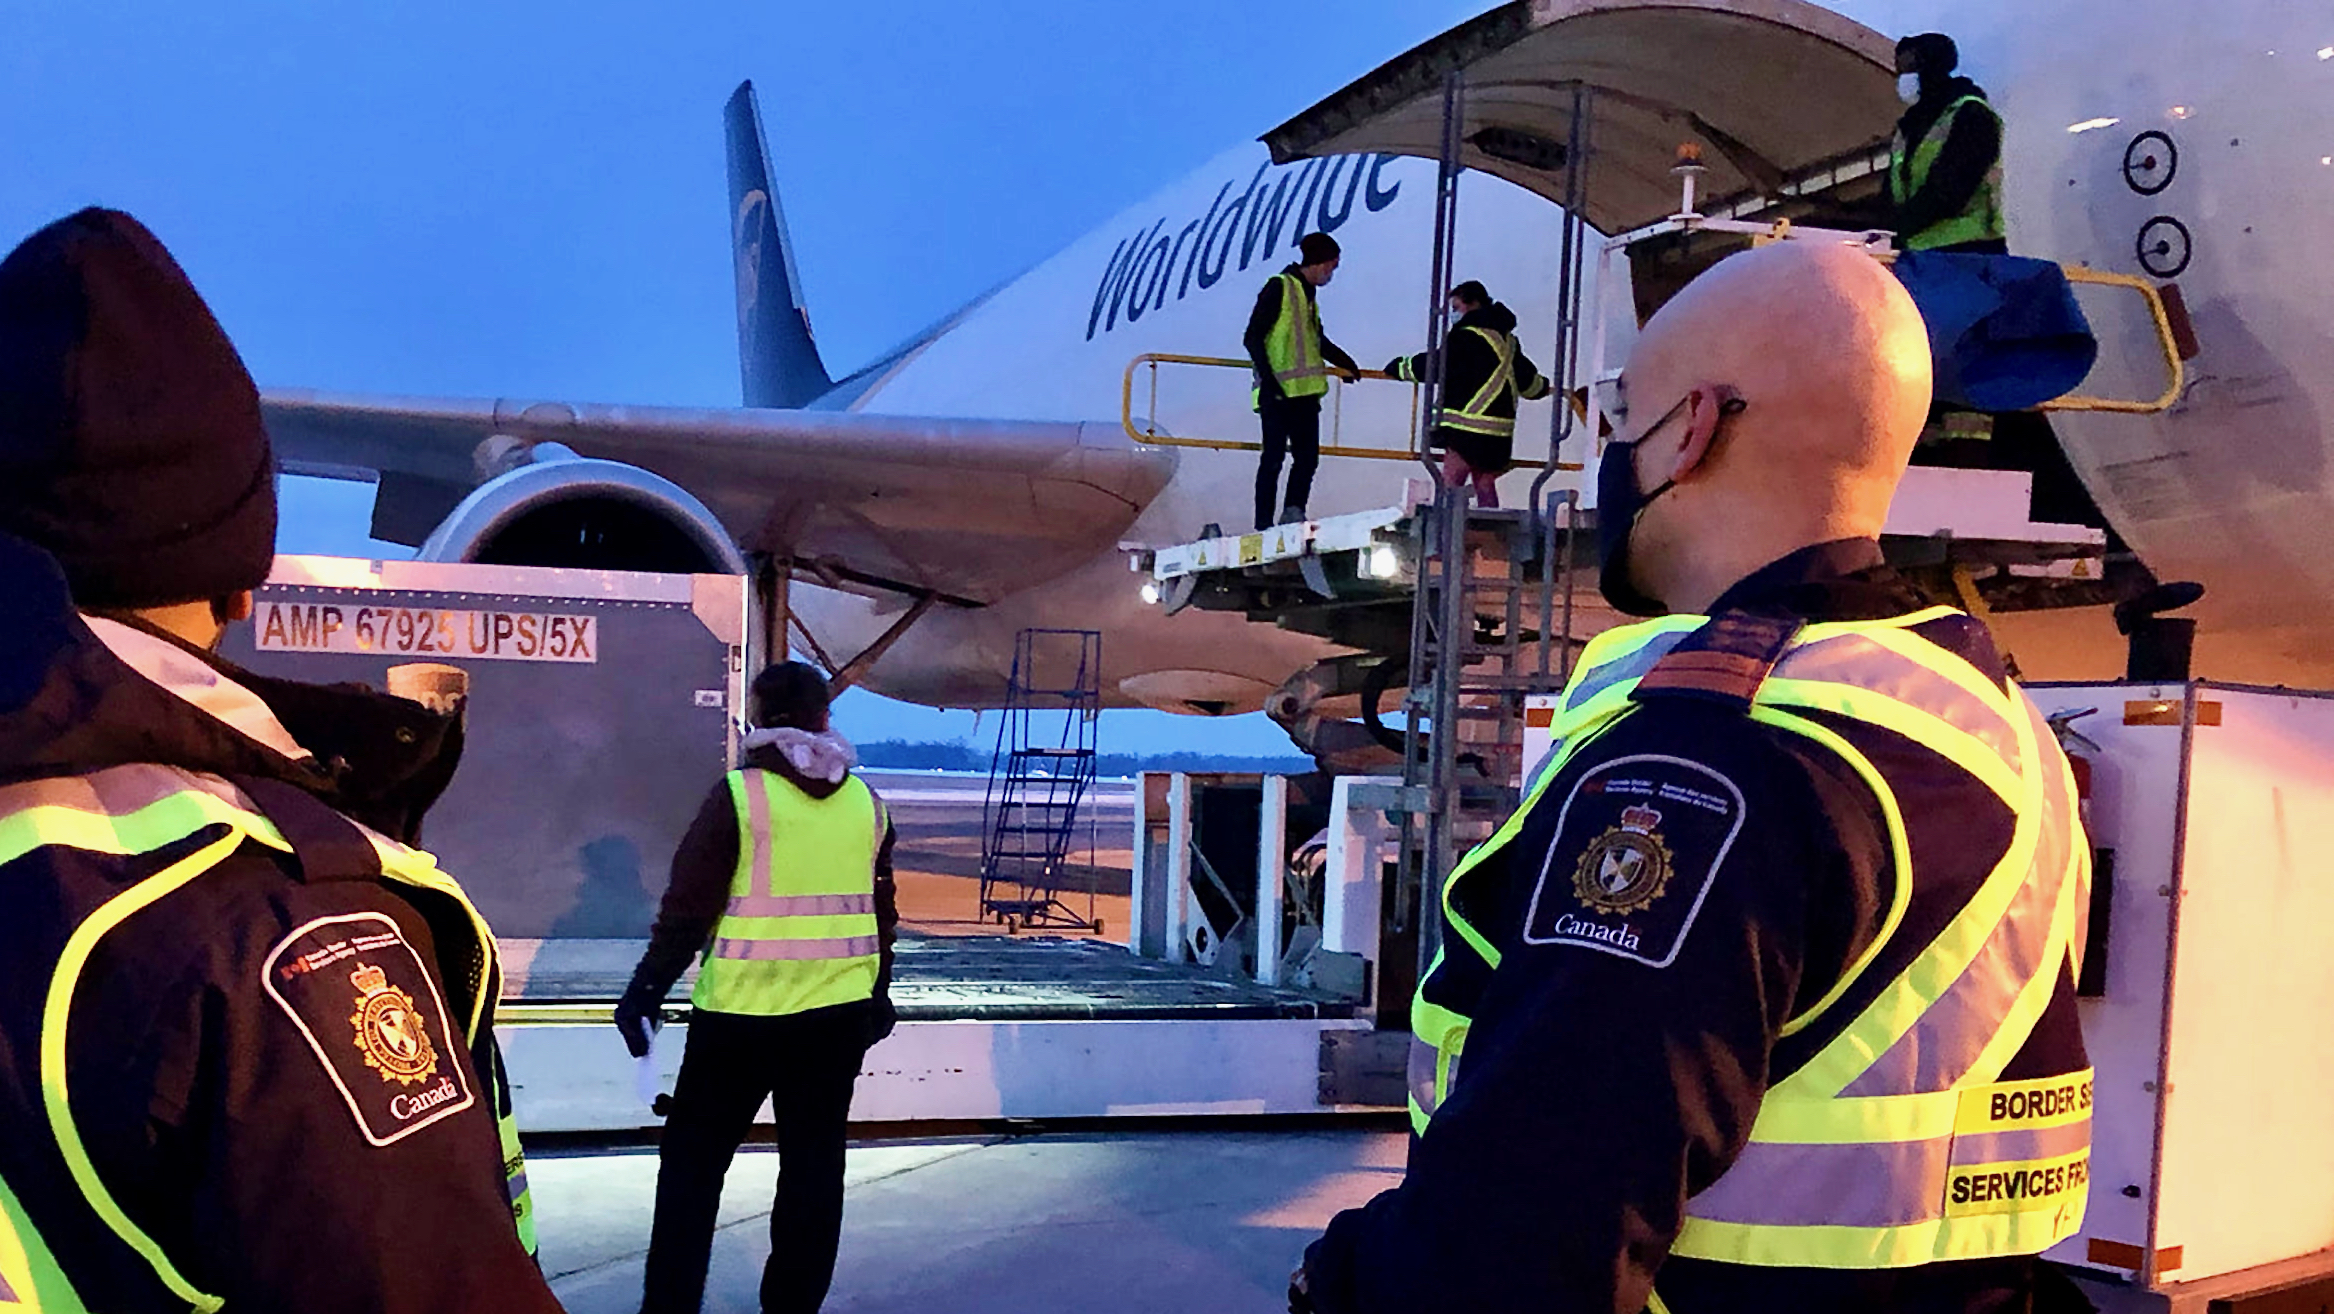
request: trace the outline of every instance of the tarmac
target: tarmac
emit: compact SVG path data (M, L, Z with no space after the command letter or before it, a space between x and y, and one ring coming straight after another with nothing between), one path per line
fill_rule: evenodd
M1380 1129L1310 1127L1298 1130L1177 1130L1062 1133L854 1145L848 1157L844 1234L828 1311L852 1314L1021 1314L1105 1310L1112 1314L1273 1314L1286 1309L1286 1278L1304 1249L1333 1215L1400 1181L1407 1137ZM638 1305L657 1163L653 1147L607 1151L531 1150L529 1164L545 1270L570 1314L634 1314ZM768 1243L770 1193L778 1158L772 1146L744 1147L728 1176L703 1310L711 1314L752 1314Z

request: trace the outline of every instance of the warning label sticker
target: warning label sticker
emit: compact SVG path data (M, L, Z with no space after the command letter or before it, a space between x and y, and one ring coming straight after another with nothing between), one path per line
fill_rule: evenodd
M597 617L584 615L274 601L259 601L253 621L258 650L578 663L597 663Z

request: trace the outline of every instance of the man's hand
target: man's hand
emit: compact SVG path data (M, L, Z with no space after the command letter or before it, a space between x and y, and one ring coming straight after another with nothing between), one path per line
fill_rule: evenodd
M1358 368L1338 367L1331 367L1330 372L1337 377L1346 382L1359 382L1361 375Z
M614 1021L631 1056L636 1059L644 1057L650 1052L652 1037L662 1024L660 1000L646 998L640 991L628 990L614 1008Z
M1288 1297L1290 1314L1314 1314L1314 1307L1310 1299L1308 1274L1305 1264L1301 1261L1290 1276Z

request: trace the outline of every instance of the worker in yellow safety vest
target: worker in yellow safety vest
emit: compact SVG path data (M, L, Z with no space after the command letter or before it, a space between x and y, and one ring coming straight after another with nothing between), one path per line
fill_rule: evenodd
M1325 232L1307 233L1299 242L1299 259L1271 277L1260 291L1242 342L1254 373L1252 398L1261 423L1262 449L1255 490L1255 526L1259 529L1303 520L1319 456L1320 412L1332 366L1352 378L1360 372L1353 358L1323 333L1316 292L1330 283L1341 261L1341 247ZM1285 500L1279 485L1284 453L1291 461Z
M449 779L462 744L460 716L350 684L305 685L242 671L213 653L228 625L247 618L275 557L275 471L256 389L210 310L162 245L129 215L92 208L41 229L0 262L0 1314L557 1312L558 1306L532 1257L534 1221L512 1106L493 1031L501 983L495 939L454 880L417 847L419 820Z
M643 1314L694 1314L701 1302L724 1174L765 1099L775 1110L780 1169L759 1303L765 1314L814 1314L832 1283L843 1210L845 1139L852 1092L866 1050L891 1032L896 1017L889 994L896 912L891 866L892 828L882 800L856 775L854 750L830 725L827 680L804 662L767 667L754 681L742 765L714 788L681 842L650 941L615 1015L633 1055L646 1056L666 996L693 957L700 959L682 1064L662 1142L653 1227L644 1280Z
M1885 267L1851 248L1791 242L1727 257L1649 322L1612 397L1616 431L1596 474L1602 586L1609 602L1647 620L1602 633L1581 654L1557 716L1558 748L1531 772L1524 806L1453 872L1441 892L1441 948L1413 1003L1412 1152L1402 1185L1336 1217L1293 1279L1292 1306L1332 1314L1533 1309L1541 1314L1841 1314L2084 1309L2079 1293L2035 1257L2079 1228L2087 1196L2091 1077L2073 1006L2090 868L2066 758L1977 619L1924 601L1884 564L1878 537L1930 397L1923 321Z
M1946 34L1930 33L1903 38L1895 48L1900 98L1908 105L1895 130L1888 175L1888 194L1895 211L1895 227L1901 249L2000 254L2006 252L2002 199L2002 121L1981 87L1958 73L1958 47Z
M1455 320L1446 339L1447 373L1439 380L1440 400L1429 446L1443 449L1442 474L1447 487L1472 487L1479 506L1498 507L1497 478L1511 466L1518 400L1546 398L1551 388L1516 340L1517 316L1504 304L1494 300L1483 283L1471 279L1451 289L1447 303ZM1423 382L1433 377L1437 357L1428 352L1389 360L1384 371L1402 382Z

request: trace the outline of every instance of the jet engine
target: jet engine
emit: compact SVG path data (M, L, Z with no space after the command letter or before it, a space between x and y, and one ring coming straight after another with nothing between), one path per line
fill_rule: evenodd
M729 531L702 502L674 482L634 465L582 457L558 443L532 443L514 454L519 462L476 488L456 506L420 546L418 559L429 561L684 573L746 573L747 566Z

